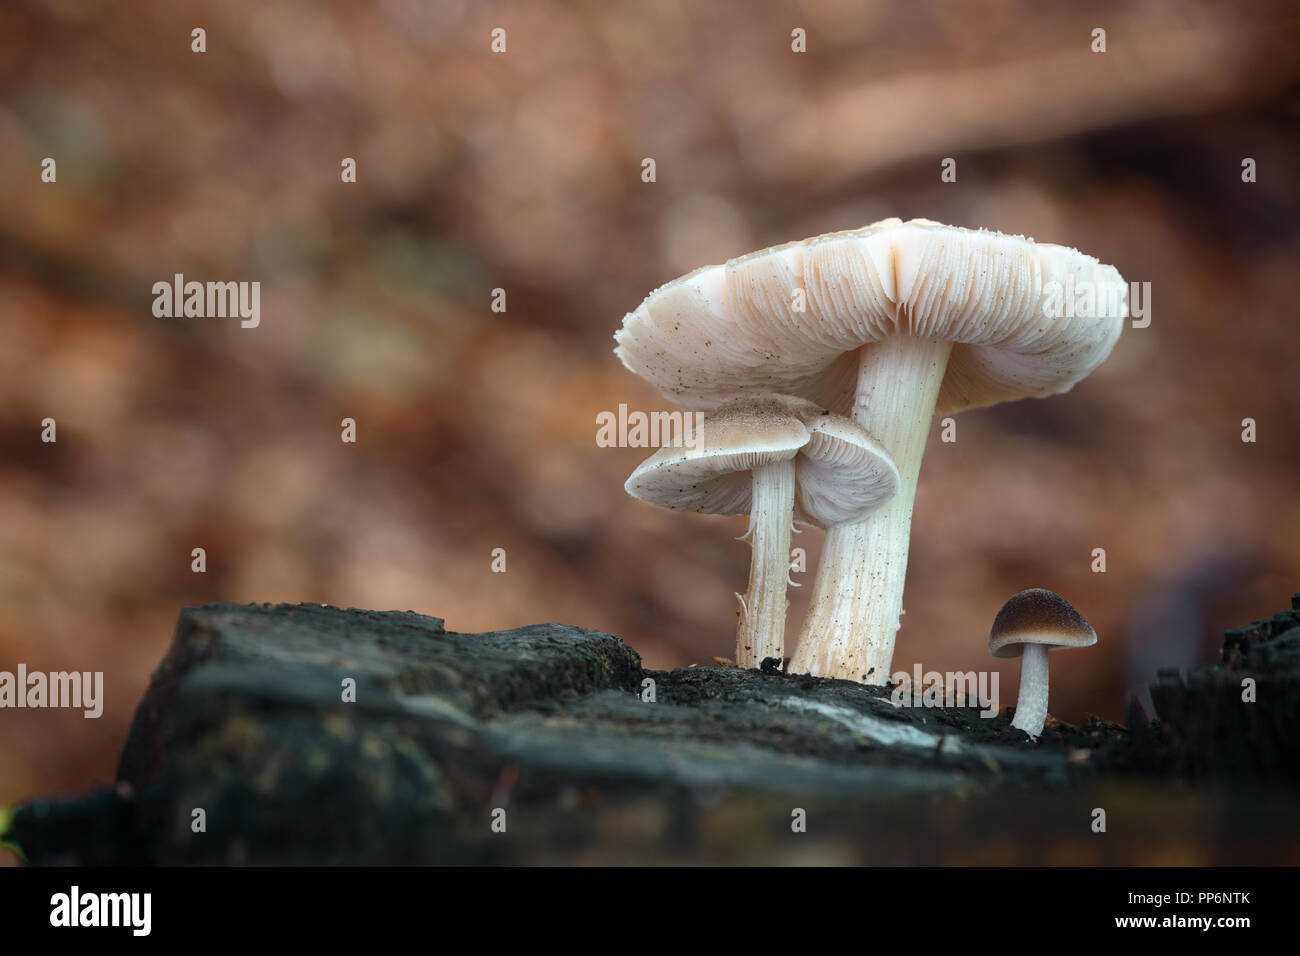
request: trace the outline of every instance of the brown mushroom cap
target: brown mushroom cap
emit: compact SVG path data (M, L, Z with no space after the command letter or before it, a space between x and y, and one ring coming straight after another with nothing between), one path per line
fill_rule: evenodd
M1003 606L995 617L989 637L989 651L993 656L1005 658L1021 656L1025 644L1038 644L1053 647L1078 647L1094 645L1098 636L1093 628L1067 600L1050 590L1035 588L1022 591L1012 596Z
M857 350L898 332L955 342L935 410L939 415L1025 397L1041 397L1066 391L1104 360L1120 334L1127 309L1126 287L1117 270L1073 249L993 232L952 227L925 220L888 219L857 230L838 232L777 246L692 272L654 291L625 320L615 337L621 362L674 402L694 410L709 410L742 393L773 391L805 397L842 415L851 412L856 388ZM1086 283L1098 292L1092 315L1048 315L1045 307L1050 284L1079 289ZM792 310L794 290L804 291L806 312Z
M762 393L741 397L724 404L706 418L700 435L689 434L686 447L662 447L638 466L624 485L629 495L674 510L728 515L749 513L752 503L752 470L800 456L795 519L804 523L824 526L861 517L893 496L899 485L898 471L887 451L861 427L806 400L788 395Z

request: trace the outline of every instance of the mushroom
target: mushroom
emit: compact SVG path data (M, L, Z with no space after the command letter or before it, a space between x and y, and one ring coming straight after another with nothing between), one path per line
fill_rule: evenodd
M1049 687L1048 652L1055 648L1091 646L1098 641L1095 630L1066 599L1050 590L1036 588L1021 591L1009 598L995 617L989 637L989 654L1002 658L1022 656L1019 692L1012 725L1036 739L1042 731L1047 714Z
M804 397L854 420L891 451L901 476L900 490L888 505L859 520L830 527L791 671L866 681L870 673L889 674L901 610L915 488L932 416L1024 397L1042 397L1068 390L1104 361L1119 336L1126 308L1126 288L1117 270L1072 249L992 232L951 227L925 220L888 219L854 231L833 233L756 252L721 265L702 268L657 289L624 319L615 350L625 366L688 409L706 411L749 391L777 391Z
M642 462L624 485L631 496L671 509L714 514L749 514L751 523L745 536L752 548L749 586L740 601L736 659L742 667L757 668L767 658L783 659L792 520L823 526L860 517L894 495L900 478L889 453L857 424L797 397L768 393L741 397L720 407L703 421L700 435L689 435L684 447L664 447Z

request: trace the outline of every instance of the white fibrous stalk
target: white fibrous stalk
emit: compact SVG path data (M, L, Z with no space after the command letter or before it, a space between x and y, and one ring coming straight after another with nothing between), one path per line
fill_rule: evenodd
M741 605L737 633L736 662L743 667L757 669L766 658L783 658L792 517L795 495L795 461L791 459L755 468L752 474L752 502L748 538L752 549L749 585L745 595L737 595Z
M883 685L890 675L895 638L900 623L915 490L930 426L953 343L896 334L861 349L853 419L885 446L894 458L900 477L899 491L884 507L859 521L836 525L828 529L805 620L789 671Z
M1042 732L1048 712L1049 686L1049 665L1048 658L1050 646L1041 644L1026 643L1023 648L1021 664L1020 683L1015 715L1012 721L1012 726L1023 731L1036 739Z

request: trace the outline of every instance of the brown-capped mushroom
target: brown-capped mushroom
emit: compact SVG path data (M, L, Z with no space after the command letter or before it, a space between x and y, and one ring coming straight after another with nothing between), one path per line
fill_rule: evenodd
M1036 588L1022 591L1009 598L995 617L989 637L989 653L1000 658L1022 656L1018 698L1012 725L1035 739L1041 734L1048 711L1049 683L1048 651L1058 648L1091 646L1098 641L1095 630L1066 599L1049 590Z

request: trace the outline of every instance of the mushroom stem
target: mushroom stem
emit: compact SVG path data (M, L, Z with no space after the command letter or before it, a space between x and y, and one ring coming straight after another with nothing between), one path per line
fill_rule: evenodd
M1022 653L1019 692L1012 726L1023 731L1036 739L1042 732L1047 714L1049 689L1049 646L1040 644L1025 644Z
M951 342L897 334L861 349L853 420L877 438L892 454L900 476L899 490L886 506L860 521L832 526L827 533L806 616L790 671L881 684L888 678L901 612L916 484L934 411L952 347Z
M742 610L737 630L736 662L742 667L757 668L768 657L782 658L787 604L786 591L789 569L790 532L795 493L795 461L791 459L755 468L752 473L751 538L751 567L748 589L741 601Z

